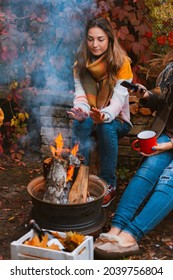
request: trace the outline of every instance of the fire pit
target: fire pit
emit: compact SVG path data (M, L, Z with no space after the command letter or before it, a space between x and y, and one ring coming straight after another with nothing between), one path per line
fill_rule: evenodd
M33 206L32 211L32 216L41 227L44 228L61 231L77 231L87 235L89 234L94 235L100 232L105 223L106 219L106 214L103 208L101 207L102 205L103 198L107 189L107 184L102 180L98 177L94 175L89 175L89 179L88 190L92 199L88 202L79 204L56 204L47 202L43 200L45 189L45 180L43 176L38 177L34 179L29 183L27 188L28 192L31 197Z

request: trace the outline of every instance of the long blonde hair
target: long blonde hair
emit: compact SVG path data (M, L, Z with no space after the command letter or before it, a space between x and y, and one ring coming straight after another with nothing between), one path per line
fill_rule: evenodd
M124 61L128 59L130 62L130 59L120 45L116 37L113 29L110 23L107 19L100 17L89 21L86 27L84 37L77 51L76 56L76 63L74 67L74 68L76 72L79 77L85 72L86 66L86 62L91 60L91 54L88 48L87 43L87 38L89 29L94 27L98 27L102 29L108 36L109 40L106 59L108 68L109 78L110 82L116 81L116 75L118 71L121 67Z

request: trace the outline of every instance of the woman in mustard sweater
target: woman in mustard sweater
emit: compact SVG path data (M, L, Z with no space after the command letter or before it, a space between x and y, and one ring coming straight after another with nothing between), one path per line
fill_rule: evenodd
M74 79L75 83L74 106L68 113L74 120L73 126L72 145L78 142L80 151L85 160L84 164L89 165L89 154L93 151L94 145L92 135L94 129L97 134L100 164L100 177L108 183L108 189L103 201L103 207L107 207L115 197L116 183L116 174L118 147L118 139L126 135L130 130L132 126L130 121L129 100L129 95L127 89L119 84L124 80L131 81L133 77L129 58L125 52L120 46L116 38L110 22L104 18L97 18L92 20L87 24L85 34L76 55L76 62L74 66Z

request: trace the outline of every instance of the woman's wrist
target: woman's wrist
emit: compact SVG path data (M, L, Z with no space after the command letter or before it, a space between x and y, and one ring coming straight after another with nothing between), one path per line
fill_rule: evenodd
M173 138L170 138L170 141L172 145L172 150L173 148Z

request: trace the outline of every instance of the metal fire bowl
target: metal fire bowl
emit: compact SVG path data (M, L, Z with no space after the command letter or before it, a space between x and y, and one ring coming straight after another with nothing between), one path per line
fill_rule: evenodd
M91 196L96 198L92 201L80 204L53 204L42 200L45 190L45 180L43 176L40 176L32 180L27 186L27 190L32 200L33 207L32 208L32 216L41 227L53 230L62 231L76 231L86 235L94 235L100 232L106 221L106 213L102 206L103 198L105 194L108 187L106 183L98 177L94 175L89 175L89 184L88 188Z

